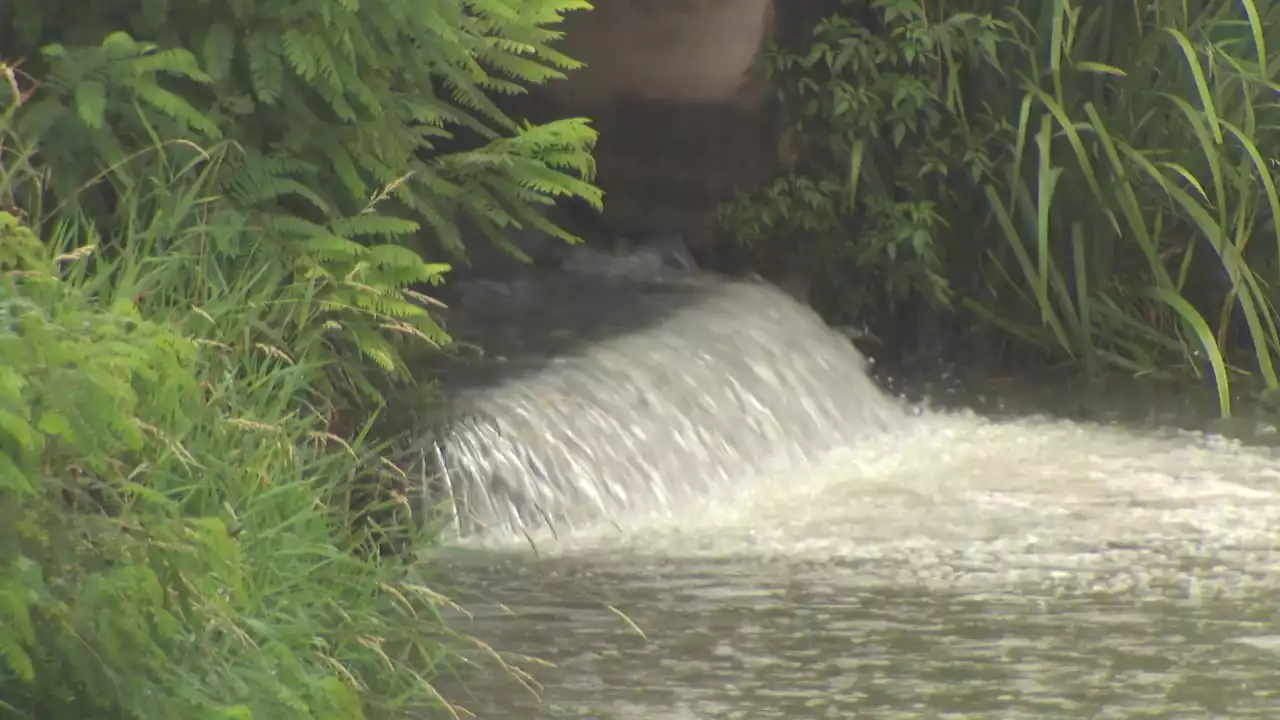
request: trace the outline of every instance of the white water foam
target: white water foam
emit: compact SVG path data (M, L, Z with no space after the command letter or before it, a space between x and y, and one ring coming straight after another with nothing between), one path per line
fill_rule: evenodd
M541 556L718 557L746 556L823 563L842 562L868 581L921 583L932 586L999 587L1071 576L1082 587L1105 589L1181 584L1187 595L1217 590L1193 582L1195 566L1231 565L1240 584L1272 583L1280 579L1276 545L1280 527L1280 460L1275 451L1191 432L1142 433L1121 428L1039 418L996 422L968 413L928 413L914 419L904 428L832 454L818 472L803 476L776 476L691 505L679 512L632 516L559 536L543 533L517 538L477 540L491 547L534 546Z

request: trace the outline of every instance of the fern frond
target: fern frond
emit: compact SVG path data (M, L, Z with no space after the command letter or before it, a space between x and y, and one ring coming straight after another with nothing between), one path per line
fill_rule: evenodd
M280 43L277 37L264 31L259 31L249 35L245 43L251 86L259 102L270 106L276 103L284 91L285 74L283 61L280 54Z
M229 26L221 22L215 22L208 28L200 42L200 49L205 71L212 80L219 81L229 76L231 72L236 50L235 35Z
M389 216L369 213L335 220L330 226L334 234L346 237L379 237L383 238L407 235L417 232L420 226L417 222Z
M193 157L210 151L213 142L226 149L210 185L209 223L196 246L214 248L221 262L205 279L260 272L244 258L251 248L271 248L271 262L300 284L289 301L313 311L336 358L358 349L385 369L399 362L387 337L423 337L440 344L448 339L411 295L414 286L440 284L450 266L423 260L429 252L466 257L460 219L479 228L478 236L518 254L505 235L522 226L572 240L544 216L556 199L575 195L598 207L602 194L593 186L595 131L581 118L529 126L506 114L501 96L523 93L580 65L556 50L566 13L590 9L586 0L119 0L115 4L59 0L7 0L17 6L14 36L29 44L5 49L6 55L39 58L40 91L15 114L15 125L50 167L52 192L68 205L109 168L141 169L143 177L172 162L170 145ZM362 392L371 387L351 362L335 362L332 367ZM130 173L118 173L111 178L119 189L132 188ZM83 45L84 37L105 38L95 45Z

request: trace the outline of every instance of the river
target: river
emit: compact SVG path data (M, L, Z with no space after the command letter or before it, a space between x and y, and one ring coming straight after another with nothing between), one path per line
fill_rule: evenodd
M1247 445L1203 432L1070 421L1031 416L992 419L962 410L923 410L904 431L870 439L833 457L822 472L803 477L779 477L662 516L633 518L595 531L448 552L447 561L473 619L455 618L453 628L502 650L505 658L532 673L523 684L501 669L471 674L449 697L481 718L636 720L811 718L1260 718L1280 714L1280 567L1275 549L1280 520L1280 454L1264 444Z

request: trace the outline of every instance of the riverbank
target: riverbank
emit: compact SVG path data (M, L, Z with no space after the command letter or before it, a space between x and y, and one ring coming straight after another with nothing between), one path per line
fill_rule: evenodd
M127 3L109 8L52 0L16 0L0 10L0 373L0 715L46 719L457 717L433 683L459 664L457 647L473 645L440 619L448 593L418 560L436 539L376 427L390 393L407 394L409 356L446 347L451 340L434 319L432 290L465 254L459 225L484 233L527 224L566 238L540 214L557 197L599 206L590 152L597 136L583 118L520 124L490 101L496 87L510 94L562 76L575 62L552 49L563 13L585 7L576 0L549 0L535 11L492 14L470 2L444 2L417 14L386 2L240 5Z
M287 333L290 322L317 328L278 298L287 281L263 261L261 274L226 279L192 251L203 228L188 224L177 238L144 233L101 238L84 225L66 225L44 243L10 211L0 211L0 469L0 714L16 718L333 718L450 715L431 684L464 639L449 632L438 617L448 593L412 562L415 555L379 556L390 539L410 548L428 548L432 539L413 519L378 445L364 436L343 440L330 433L316 391L323 386L323 336L317 332ZM176 178L137 207L163 205L184 183ZM139 226L160 234L172 219L157 213L136 216ZM150 251L154 241L171 243L165 256ZM197 295L186 284L194 277L207 282Z
M450 592L417 561L437 542L412 497L422 482L394 465L379 431L389 396L407 396L412 359L449 347L433 293L476 243L535 228L556 244L570 238L544 212L559 201L600 209L590 121L573 117L530 126L492 100L556 78L577 65L553 49L560 15L585 3L550 0L527 12L486 12L481 3L444 1L436 14L404 14L394 2L324 3L304 13L286 3L73 5L72 0L11 0L27 21L0 24L0 45L24 64L2 64L0 153L0 566L0 710L34 718L328 718L450 715L435 681L473 658L498 656L445 620ZM804 133L783 133L790 164L774 184L747 192L720 217L736 245L764 248L754 262L818 278L810 298L838 323L879 317L887 330L906 326L903 302L968 311L998 342L970 344L962 326L948 337L993 360L976 398L998 415L1019 413L1000 368L1021 368L1023 356L996 353L996 345L1069 362L1088 376L1088 393L1052 374L1024 380L1061 416L1167 425L1200 422L1200 397L1181 406L1155 384L1114 417L1092 398L1117 392L1119 376L1191 367L1224 388L1227 361L1256 368L1264 386L1276 387L1277 320L1265 273L1274 268L1274 183L1262 160L1276 142L1264 52L1273 23L1222 0L1193 18L1152 5L1134 18L1130 42L1111 43L1110 27L1129 28L1129 16L1100 5L1083 18L1065 3L975 6L942 21L927 1L827 17L799 54L775 56ZM797 418L851 379L824 375L804 397L772 396ZM754 415L775 439L822 435L781 412ZM758 369L739 356L705 367L694 388ZM739 421L736 389L701 415L700 426ZM921 347L945 335L926 317L906 330ZM926 391L941 403L972 404L976 397L948 386ZM612 413L574 416L584 424L632 411L634 397L619 393ZM775 449L744 434L752 466ZM1137 467L1174 475L1153 450ZM948 428L1008 440L989 424ZM652 371L665 378L686 356L671 354ZM593 382L592 394L617 391L616 375ZM1102 484L1098 497L1110 500L1129 488ZM688 468L665 466L663 476L683 480ZM1044 466L1041 481L1074 480ZM861 48L866 61L846 61L845 48ZM690 328L691 353L708 333ZM928 480L931 464L903 477Z

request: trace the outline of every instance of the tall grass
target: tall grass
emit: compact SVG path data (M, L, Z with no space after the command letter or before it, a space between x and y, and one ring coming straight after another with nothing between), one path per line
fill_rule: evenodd
M1174 374L1179 367L1214 378L1222 414L1230 415L1231 381L1247 373L1275 389L1280 340L1273 287L1280 270L1280 205L1275 162L1280 146L1280 64L1272 54L1280 44L1280 6L1268 0L874 0L838 0L802 47L776 47L764 58L788 124L788 166L772 186L737 198L720 216L729 231L746 245L768 244L807 259L832 315L881 315L901 323L897 301L907 297L946 309L959 302L1015 340L1076 364L1089 373Z
M1005 21L1009 31L1001 55L1013 82L975 81L969 105L1006 109L1010 131L1005 149L1008 160L983 191L1007 253L995 247L987 253L1005 284L1037 309L1039 324L1009 322L1008 313L990 312L1015 334L1059 347L1088 366L1109 365L1137 373L1149 372L1175 356L1209 369L1218 389L1222 414L1230 414L1229 357L1233 316L1243 319L1252 368L1271 389L1278 385L1275 363L1280 344L1270 282L1280 247L1280 207L1273 159L1280 140L1280 98L1274 76L1279 66L1268 54L1280 35L1273 4L1243 0L1092 2L1051 1L998 5L979 2ZM1188 282L1195 271L1215 277L1223 292L1193 304Z
M206 179L229 149L154 148L146 173L123 177L119 168L101 178L115 188L121 224L108 232L79 217L12 205L13 189L36 190L47 181L35 151L10 132L5 115L0 127L0 718L417 718L458 715L432 684L467 650L485 646L448 630L440 614L449 601L411 561L432 544L430 534L415 522L402 479L364 432L343 439L330 433L324 396L333 376L327 307L311 300L323 293L323 278L298 276L269 248L274 240L205 192ZM234 263L218 251L229 244L238 248Z

